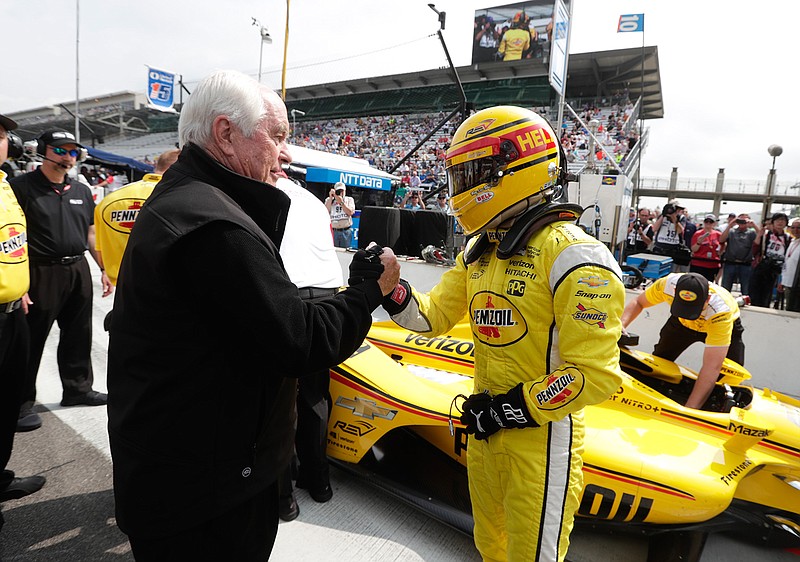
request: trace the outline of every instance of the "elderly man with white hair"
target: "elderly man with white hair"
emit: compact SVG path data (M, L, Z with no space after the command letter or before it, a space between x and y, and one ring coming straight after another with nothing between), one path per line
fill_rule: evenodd
M275 186L290 158L286 142L290 130L285 106L278 95L242 73L221 70L202 80L183 108L178 126L182 154L164 175L138 215L123 258L111 326L108 363L109 433L113 461L117 524L128 536L136 560L266 560L271 552L278 526L278 479L291 457L297 376L342 362L360 346L371 324L371 313L399 281L399 267L391 249L355 254L351 268L350 287L333 296L315 301L303 300L284 269L279 253L290 202Z

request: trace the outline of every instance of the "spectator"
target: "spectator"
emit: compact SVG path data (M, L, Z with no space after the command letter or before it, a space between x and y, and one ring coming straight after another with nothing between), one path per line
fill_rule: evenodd
M653 225L654 237L653 253L670 257L673 261L672 271L676 272L688 267L690 260L690 251L683 245L684 218L682 213L684 209L676 199L672 199L663 208L660 216Z
M45 482L43 476L16 477L13 471L6 470L12 451L28 352L28 332L22 304L29 286L29 272L25 217L6 178L5 172L0 171L0 221L3 240L3 257L0 261L0 337L0 503L24 497L41 489ZM8 135L18 124L4 115L0 115L0 164L4 163L8 155L9 142ZM0 511L0 530L5 522Z
M415 211L423 209L419 192L413 191L408 191L405 196L402 203L402 208L410 210Z
M683 234L683 243L687 248L691 247L694 234L698 231L698 225L693 221L689 215L688 211L685 208L682 212L681 220L684 227Z
M329 213L331 225L333 232L335 246L341 248L350 248L352 237L352 217L355 211L355 203L353 198L346 195L346 185L342 182L336 182L325 201L325 205Z
M647 251L652 242L653 234L653 229L649 222L650 210L642 207L638 212L637 218L629 223L626 244L626 254L631 255Z
M761 230L759 226L751 220L748 214L743 213L729 219L727 227L721 234L719 242L725 244L724 254L722 258L723 262L722 287L728 291L732 290L733 284L739 282L741 295L749 295L752 271L753 253L753 245Z
M751 304L755 306L770 307L772 300L773 292L782 269L790 239L788 235L784 230L788 221L787 215L783 213L775 213L771 218L771 227L763 229L755 239L755 244L759 249L758 255L760 259L754 268L750 286L750 294Z
M104 198L94 211L94 222L96 230L95 245L101 269L104 269L111 283L116 286L121 261L129 236L142 205L152 192L164 173L177 159L180 153L179 149L172 149L160 155L157 159L153 173L147 174L140 180L115 191Z
M703 224L703 228L695 233L692 238L690 248L692 252L692 258L690 264L690 271L703 275L708 281L713 282L718 274L720 267L720 233L715 229L716 225L716 216L712 214L707 214L704 219Z
M285 175L282 166L291 162L286 143L290 128L285 106L278 95L242 73L221 70L200 82L183 108L179 119L180 158L165 174L137 218L122 265L109 346L109 434L113 463L117 524L128 536L136 560L268 560L278 527L278 479L291 457L297 374L325 368L349 357L361 344L371 324L371 312L399 281L399 267L391 249L376 257L362 250L353 257L349 289L317 303L304 302L287 276L278 253L289 207L289 198L272 186ZM230 306L220 306L220 299L232 299Z
M433 210L447 214L451 213L450 212L450 207L448 203L448 198L446 193L443 191L437 195L436 201L428 205L428 210Z
M279 178L275 186L288 196L291 202L280 252L288 277L298 288L301 298L310 302L316 302L336 294L343 283L341 266L333 246L330 229L329 215L323 204L307 190L285 178ZM298 381L297 412L297 428L295 440L296 455L300 464L296 487L308 489L313 500L322 503L329 501L333 495L329 480L329 470L326 452L329 409L329 371L327 367L302 375ZM291 521L299 515L299 508L293 493L292 482L292 468L290 464L284 472L279 483L279 517L285 521Z
M9 181L28 220L28 242L30 253L30 306L23 302L31 337L30 353L18 424L20 431L36 429L41 426L41 418L33 410L36 394L36 380L46 340L53 324L57 320L60 330L57 360L63 388L61 406L79 405L100 406L107 403L107 394L92 390L93 376L91 357L92 329L92 277L85 255L87 248L99 266L99 260L95 249L94 204L89 186L68 179L67 173L76 163L82 147L70 132L55 130L43 133L38 139L37 152L44 160L40 168ZM104 297L110 294L114 288L104 271L100 273Z
M782 288L784 293L786 305L786 310L794 312L800 312L800 290L793 289L798 287L798 273L800 269L797 262L800 261L800 218L793 219L789 228L790 232L793 237L787 250L782 272L780 289Z

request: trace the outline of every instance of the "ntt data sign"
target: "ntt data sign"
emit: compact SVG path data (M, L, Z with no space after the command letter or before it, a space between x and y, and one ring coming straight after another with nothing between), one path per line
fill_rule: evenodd
M332 184L340 181L349 186L371 189L387 191L391 190L391 180L388 178L383 178L366 174L334 170L322 168L312 168L307 168L306 179L307 182L330 183Z

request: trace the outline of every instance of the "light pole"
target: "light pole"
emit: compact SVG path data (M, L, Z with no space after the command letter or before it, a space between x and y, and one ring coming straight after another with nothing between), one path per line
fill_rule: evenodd
M258 82L261 83L262 73L263 47L264 43L270 44L272 43L272 39L266 26L262 26L259 21L255 17L251 17L252 25L260 28L260 34L261 38L260 45L259 68L258 77Z
M768 152L772 158L772 166L768 175L766 189L766 194L762 210L762 221L770 216L772 197L774 193L776 172L775 167L775 159L782 154L783 150L781 146L774 144L768 147Z
M304 117L305 113L306 112L299 110L295 109L291 109L290 112L292 119L292 132L293 134L296 127L296 124L295 119L298 114Z

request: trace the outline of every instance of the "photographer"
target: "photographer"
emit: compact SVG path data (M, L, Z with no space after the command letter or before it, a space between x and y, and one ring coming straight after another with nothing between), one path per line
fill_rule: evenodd
M760 260L753 269L750 291L751 304L755 306L769 307L772 300L772 293L781 271L790 239L788 235L784 230L788 222L788 216L783 213L777 213L772 216L772 226L764 228L755 239L755 245L760 248L759 256Z
M672 272L680 272L687 271L691 256L690 251L683 245L684 217L682 212L684 208L674 198L665 205L660 216L656 221L653 227L655 233L653 253L673 258Z
M653 236L653 229L649 222L649 209L643 208L639 210L636 218L628 227L626 242L626 255L632 255L638 253L646 252L652 242Z
M355 203L353 198L346 195L346 185L342 182L337 182L330 191L328 196L325 201L325 205L330 215L335 247L348 248L351 246L352 231L352 217L355 211Z
M729 218L727 227L720 235L720 244L726 244L723 256L723 271L721 285L730 292L735 281L740 284L740 291L742 295L749 295L750 280L752 274L753 250L753 244L761 232L761 228L751 220L748 214L744 213Z

